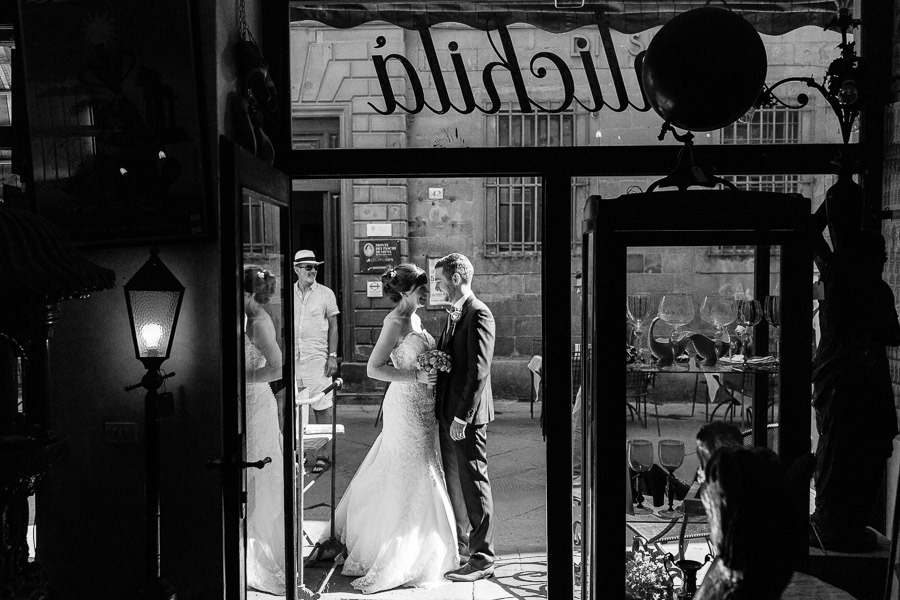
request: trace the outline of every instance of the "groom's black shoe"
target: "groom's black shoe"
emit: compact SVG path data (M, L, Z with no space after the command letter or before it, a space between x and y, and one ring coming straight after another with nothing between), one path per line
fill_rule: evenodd
M481 569L472 565L471 563L467 563L455 571L451 571L445 574L445 578L452 581L465 582L472 582L493 576L494 572L494 565L488 565Z
M461 567L467 564L469 560L469 556L467 555L460 554L459 557L459 566Z

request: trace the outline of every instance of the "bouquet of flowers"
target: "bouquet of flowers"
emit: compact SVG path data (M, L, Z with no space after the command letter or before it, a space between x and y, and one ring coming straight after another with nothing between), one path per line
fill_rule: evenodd
M643 600L668 600L672 598L673 588L673 574L666 565L665 553L651 547L639 537L635 537L632 551L626 553L626 591L631 597Z
M450 372L452 364L451 357L446 353L436 349L432 349L420 354L417 358L417 363L419 368L429 374L435 374L439 372Z

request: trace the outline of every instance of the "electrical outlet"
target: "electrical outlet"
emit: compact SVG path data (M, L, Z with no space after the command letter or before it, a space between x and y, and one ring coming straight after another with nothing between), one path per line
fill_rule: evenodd
M130 422L105 422L105 443L113 445L123 445L136 444L137 440L136 423Z

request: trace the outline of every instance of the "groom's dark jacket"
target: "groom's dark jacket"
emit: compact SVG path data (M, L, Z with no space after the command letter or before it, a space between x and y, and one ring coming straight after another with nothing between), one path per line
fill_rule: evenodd
M479 425L491 422L494 417L494 411L490 375L495 339L495 325L492 313L484 303L471 294L462 305L460 318L450 336L444 328L437 347L450 354L452 361L451 372L438 374L435 411L438 421L451 422L456 417L470 424Z

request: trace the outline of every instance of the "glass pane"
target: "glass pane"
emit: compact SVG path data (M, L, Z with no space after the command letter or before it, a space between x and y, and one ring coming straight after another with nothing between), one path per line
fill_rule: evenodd
M549 131L548 146L557 146L561 145L560 134L560 115L551 115L549 118Z
M569 146L574 145L574 120L571 115L563 115L560 117L562 120L563 129L562 144L564 146Z
M532 187L528 187L523 190L523 206L524 222L523 220L524 241L533 242L536 238L534 227L534 191Z
M484 31L449 21L424 29L406 30L384 21L373 20L357 27L337 28L312 19L324 17L328 11L292 1L290 57L292 100L292 134L296 147L313 148L339 147L363 148L598 145L612 142L631 145L658 145L659 116L644 103L635 67L635 57L648 46L658 28L632 33L608 31L618 59L618 74L611 69L596 40L585 55L572 54L572 39L597 40L599 23L556 34L522 22L512 27ZM813 102L802 111L776 107L753 124L741 124L696 135L695 144L786 143L795 138L806 143L841 142L832 109L824 102ZM830 63L839 57L840 33L806 25L776 36L761 35L770 56L776 54L784 59L770 64L766 80L769 85L788 77L824 77ZM545 78L537 78L529 67L537 49L556 55L571 75L574 85L573 97L566 99L558 68L548 68ZM521 99L503 68L485 72L485 65L505 49L507 40L519 63L525 95ZM778 98L792 103L800 92L809 93L802 84L778 86ZM548 113L531 105L522 106L524 97L552 110L568 100L570 108L563 114ZM586 72L594 70L604 97L594 99ZM786 132L779 131L777 113L793 112L798 120L786 124ZM621 92L630 104L619 113L616 98ZM680 145L670 135L662 143ZM368 14L377 17L378 6Z
M304 528L314 543L329 534L332 474L336 474L334 493L337 505L348 493L348 485L364 476L360 468L377 442L383 452L387 446L387 434L376 442L404 412L398 408L397 397L385 396L386 383L366 376L368 361L381 334L383 320L397 306L383 288L369 288L370 282L380 282L388 264L414 262L433 277L435 262L450 252L459 251L470 258L475 270L474 294L491 308L496 324L493 365L491 376L496 417L487 427L488 465L494 508L494 547L498 560L496 583L514 591L514 595L540 596L546 587L546 523L547 519L546 446L541 433L541 400L540 371L531 360L541 355L541 270L539 257L521 255L536 248L527 242L510 242L511 205L516 201L519 213L529 193L533 196L541 179L528 178L514 187L509 179L418 176L414 178L365 178L340 181L340 213L349 214L352 227L336 230L335 245L353 248L341 261L353 288L345 288L340 307L345 351L341 368L344 385L337 404L337 423L344 426L344 433L338 433L336 461L305 494ZM438 339L447 324L447 299L433 285L423 306L416 311L423 329ZM338 569L332 574L330 591L351 590L351 579ZM305 572L312 588L319 584L330 563L324 562ZM367 236L366 225L372 222L391 225L391 235ZM397 259L388 252L367 255L367 244L397 247ZM350 518L347 527L368 526L370 521ZM351 215L369 215L371 210L378 218L367 221ZM308 555L312 545L307 541L302 555ZM311 470L316 458L312 454L306 470ZM492 593L475 591L476 599ZM431 481L425 481L425 489L433 489ZM402 201L403 211L393 210Z
M506 242L510 241L511 237L510 232L510 218L509 195L509 188L500 188L500 195L499 226L498 232L499 240Z
M533 147L535 144L535 134L537 117L534 115L526 115L524 118L523 130L524 138L523 145L526 147Z
M513 235L512 240L516 242L523 242L523 217L522 194L523 191L521 187L517 187L512 190L513 197L512 202L513 217L512 230Z
M245 371L244 423L247 462L263 461L262 468L244 468L246 500L246 582L249 589L275 591L284 590L285 540L285 518L293 518L284 511L285 488L282 427L282 411L284 400L283 364L289 354L285 344L285 324L290 322L285 313L284 296L292 282L283 280L286 249L281 238L281 209L264 196L245 190L243 197L243 214L250 217L245 220L243 244L243 272Z
M537 144L542 147L547 146L549 141L549 123L550 115L539 115L537 118L538 122L537 123L538 131Z
M522 115L515 115L511 117L512 125L511 123L510 146L518 147L522 146L523 133L522 132Z

